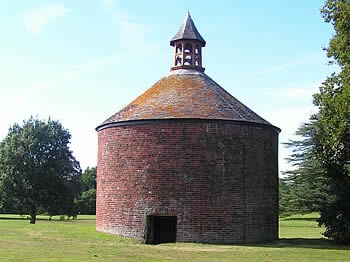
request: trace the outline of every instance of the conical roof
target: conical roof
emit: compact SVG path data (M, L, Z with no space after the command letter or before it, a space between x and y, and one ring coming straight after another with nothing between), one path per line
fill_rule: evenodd
M185 18L184 22L181 26L176 34L170 41L170 45L173 46L175 41L183 39L190 40L197 40L201 42L203 47L204 47L206 43L205 41L198 31L191 17L189 12L188 12Z
M230 120L257 123L267 125L272 125L262 118L231 95L203 72L197 70L187 69L180 69L172 71L166 76L162 78L144 93L137 98L125 107L102 123L96 130L100 130L113 124L129 121L146 120L175 119L199 119Z

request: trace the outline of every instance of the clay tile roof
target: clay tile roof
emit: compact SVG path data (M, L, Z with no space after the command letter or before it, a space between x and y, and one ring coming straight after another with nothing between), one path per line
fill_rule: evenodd
M178 119L202 119L231 120L258 123L268 125L272 125L247 107L226 91L213 80L201 71L188 69L180 69L172 71L166 76L161 79L145 92L125 107L102 123L97 130L107 125L120 122L139 120Z
M177 40L185 39L190 40L197 40L201 42L203 47L204 47L206 43L202 36L200 34L195 26L193 21L191 17L189 12L188 12L185 18L184 22L181 26L179 30L173 38L171 39L170 44L172 46L174 46L174 42Z

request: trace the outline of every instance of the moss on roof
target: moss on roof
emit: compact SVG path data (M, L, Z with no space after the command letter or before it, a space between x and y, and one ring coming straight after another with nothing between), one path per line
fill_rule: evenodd
M196 70L182 69L172 71L166 76L162 78L146 91L118 112L110 117L101 124L98 128L112 123L140 120L171 119L206 119L243 121L271 125L271 124L262 118L230 94L204 73Z

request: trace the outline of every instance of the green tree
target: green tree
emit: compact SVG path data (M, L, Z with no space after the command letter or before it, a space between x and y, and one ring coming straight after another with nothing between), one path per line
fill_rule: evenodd
M91 215L96 214L96 189L93 189L93 188L86 191L83 191L79 197L75 200L75 204L80 215L81 214L89 214Z
M314 103L320 111L311 118L314 125L313 134L313 142L315 146L315 154L324 168L329 179L332 194L335 195L334 199L329 203L321 208L319 224L327 227L324 235L339 242L350 242L350 136L350 21L350 0L327 0L321 11L322 15L326 22L332 23L336 32L331 39L327 49L327 54L330 59L340 67L340 72L327 78L320 88L320 92L314 95Z
M82 187L82 191L86 191L90 189L96 189L96 167L91 167L93 168L87 167L82 174L80 179Z
M295 205L296 197L293 191L293 187L291 183L290 183L285 179L280 179L279 182L279 215L282 216L288 216L293 214L300 213L299 212L295 210Z
M281 179L280 190L280 212L288 214L305 213L319 211L322 206L329 202L333 197L330 191L329 184L329 180L325 175L324 169L317 158L314 155L314 146L312 138L313 130L313 125L309 123L299 127L296 134L303 139L291 141L285 144L286 147L292 149L292 153L287 160L294 168L284 173L284 177ZM281 204L285 204L284 208Z
M95 214L96 212L96 167L87 167L82 174L80 178L81 188L82 186L82 191L80 195L76 198L75 202L76 208L79 214Z
M58 121L54 121L50 119L46 122L31 117L28 121L24 121L22 126L15 124L10 128L6 137L0 144L0 186L2 195L4 195L14 203L18 212L30 214L31 218L30 223L34 224L36 221L36 216L39 209L44 211L51 215L61 214L74 215L73 204L74 198L79 192L79 178L81 171L79 163L72 154L69 148L71 136L68 130L64 129Z
M343 69L349 69L350 53L349 44L350 46L349 34L350 36L350 27L349 23L350 19L350 5L349 0L327 0L321 10L321 13L325 21L332 24L335 30L335 34L330 40L328 48L324 49L327 51L327 56L332 59L329 63L336 63Z
M318 108L318 112L310 118L310 122L306 124L307 128L305 133L299 133L305 139L291 145L298 151L305 152L310 155L305 158L299 158L299 163L297 163L297 172L293 178L305 181L320 181L323 183L315 186L322 191L327 191L328 197L327 201L322 201L319 209L320 213L319 226L324 225L326 228L324 235L338 242L350 242L350 128L350 9L350 0L327 0L321 10L321 14L326 22L331 23L334 27L335 33L326 49L327 55L331 59L330 63L336 64L341 68L338 74L334 73L326 79L319 89L319 93L315 94L313 102ZM306 187L305 194L312 192L312 188ZM327 186L325 189L320 188L325 182ZM295 154L292 158L297 159Z
M350 242L350 164L350 92L349 78L349 74L344 69L337 75L334 74L325 81L320 89L320 93L314 95L314 103L318 106L319 111L312 120L315 126L313 135L313 139L315 146L315 154L324 167L326 174L329 179L329 183L331 190L335 197L329 204L322 207L320 211L320 225L324 225L326 228L324 235L336 240L338 242Z

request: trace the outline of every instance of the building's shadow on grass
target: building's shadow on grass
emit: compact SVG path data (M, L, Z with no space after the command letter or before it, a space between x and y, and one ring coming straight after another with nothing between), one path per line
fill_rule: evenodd
M280 220L285 221L294 221L292 220L297 221L313 221L317 222L318 218L310 217L312 218L283 218Z
M333 241L323 238L280 238L279 240L271 241L273 242L262 243L258 243L246 244L245 246L263 247L274 248L307 248L314 249L345 250L349 250L350 252L350 246L344 245L340 245L338 244Z
M51 220L49 216L45 217L39 216L36 219L36 221L43 221L62 222L74 222L79 220L80 221L86 221L90 222L91 221L95 221L95 219L91 218L79 218L79 217L75 219L69 218L68 220L66 216L65 219L60 219L60 218L56 216L51 218ZM30 217L29 216L11 215L6 216L6 215L1 216L0 214L0 221L3 220L25 220L29 221L30 219Z
M28 217L23 217L19 216L17 217L13 216L15 217L0 217L0 221L3 220L23 220L30 221L30 218ZM67 221L69 220L64 220L54 219L50 220L49 218L36 218L36 221L57 221L55 222L62 221Z
M10 216L12 217L8 216L9 217L5 216L0 216L0 220L28 220L30 219L26 217L22 217L18 215L19 216Z

